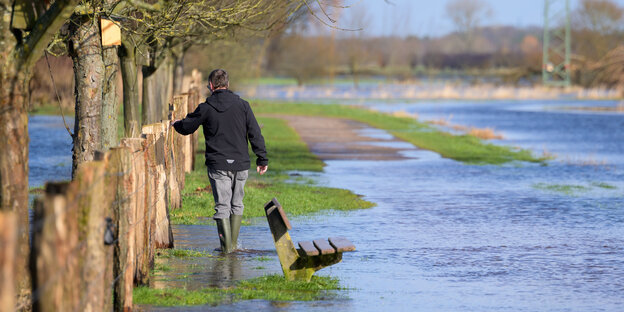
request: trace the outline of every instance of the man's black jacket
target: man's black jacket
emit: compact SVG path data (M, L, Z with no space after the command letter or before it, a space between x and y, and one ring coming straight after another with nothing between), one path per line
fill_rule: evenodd
M175 131L186 136L196 131L200 125L203 125L206 149L205 156L207 166L212 169L234 171L248 170L250 166L247 138L251 144L252 150L257 156L256 165L261 166L268 165L264 140L259 126L248 102L242 99L231 91L224 89L214 90L212 95L199 105L196 110L174 124Z

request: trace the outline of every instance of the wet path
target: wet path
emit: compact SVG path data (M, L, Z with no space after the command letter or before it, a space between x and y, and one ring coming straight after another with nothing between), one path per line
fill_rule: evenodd
M371 128L366 124L348 119L307 116L279 115L266 115L270 117L275 117L286 120L290 126L299 134L302 140L306 142L311 152L315 154L322 160L392 160L407 159L399 151L403 149L413 149L413 145L398 141L392 136L383 131Z
M524 163L499 166L472 166L441 158L434 153L413 149L399 152L408 159L379 161L361 160L327 160L324 174L314 175L320 185L347 188L378 204L375 208L345 213L338 212L309 217L291 218L293 240L299 241L334 235L344 235L354 242L359 251L345 254L342 262L316 274L337 276L343 285L352 289L344 292L346 298L330 301L281 303L253 300L213 307L166 309L144 307L148 310L195 310L238 311L243 310L302 311L620 311L624 303L624 182L622 142L624 134L619 130L624 121L620 115L578 114L544 111L531 107L495 106L492 102L467 104L446 103L377 105L389 111L402 109L429 118L454 114L453 122L481 127L494 127L508 138L502 143L540 150L545 147L560 155L605 160L607 166L556 160L545 166ZM252 225L241 228L241 247L256 250L221 258L206 258L203 262L180 260L180 275L172 271L164 284L194 288L230 284L237 279L281 272L266 221L260 218ZM210 250L217 247L216 228L212 226L176 226L177 247ZM539 186L553 184L582 186L565 193ZM388 135L376 130L361 129L379 137Z

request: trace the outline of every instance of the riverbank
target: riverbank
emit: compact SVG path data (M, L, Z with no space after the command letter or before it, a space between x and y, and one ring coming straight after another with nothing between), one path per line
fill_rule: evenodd
M269 85L248 85L240 88L245 97L255 98L287 100L404 100L541 100L564 99L589 99L594 100L621 99L624 95L623 90L619 89L596 88L588 89L576 86L566 88L539 86L524 86L502 85L483 83L474 85L466 82L440 82L432 81L397 83L391 83L368 81L355 86L351 83L328 85L317 84L300 86L283 84Z

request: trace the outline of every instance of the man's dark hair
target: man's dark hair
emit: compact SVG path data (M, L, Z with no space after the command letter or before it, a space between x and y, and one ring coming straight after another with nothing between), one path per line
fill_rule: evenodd
M229 80L228 75L226 71L222 69L215 69L210 73L208 78L210 83L211 82L214 89L223 88L227 88L229 83Z

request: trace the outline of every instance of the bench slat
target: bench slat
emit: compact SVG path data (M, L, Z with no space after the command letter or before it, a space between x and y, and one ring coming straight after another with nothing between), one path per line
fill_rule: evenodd
M298 244L299 246L307 256L314 256L319 255L319 250L314 246L313 242L309 241L305 241L303 242L299 242Z
M348 240L347 238L341 237L331 237L328 239L330 244L335 248L337 252L344 252L355 251L356 249L353 243Z
M328 254L332 254L336 252L336 250L331 246L327 240L322 239L318 239L313 241L315 247L319 250L322 255Z
M278 210L279 213L281 217L284 224L289 231L290 229L291 231L292 227L290 223L288 218L287 217L285 212L281 206L277 206Z
M288 230L289 230L293 229L288 219L284 210L275 197L272 200L266 203L264 207L265 211L268 215L269 210L274 207L276 208L279 215L285 226Z

